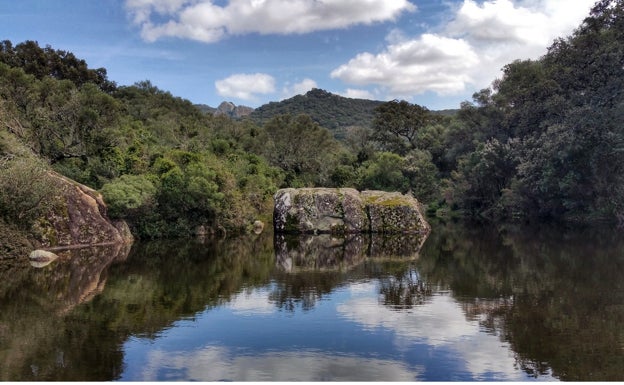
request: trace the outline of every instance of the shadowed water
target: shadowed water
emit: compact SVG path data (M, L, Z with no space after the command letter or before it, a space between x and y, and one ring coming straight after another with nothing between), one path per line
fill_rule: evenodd
M304 381L523 380L624 380L624 243L621 230L437 224L419 251L422 239L351 237L345 240L328 236L284 238L268 233L223 241L166 241L134 244L131 250L105 248L70 250L48 265L37 269L27 263L0 267L0 380L85 380L162 381L167 380Z

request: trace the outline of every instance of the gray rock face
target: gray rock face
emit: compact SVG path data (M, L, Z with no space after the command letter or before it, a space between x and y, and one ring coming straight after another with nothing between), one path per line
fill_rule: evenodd
M214 113L215 116L221 115L225 115L234 118L240 118L251 114L254 110L253 108L245 106L237 106L233 103L224 101L219 105Z
M279 190L274 197L274 228L277 233L310 234L324 234L382 233L386 234L401 233L429 234L430 226L426 221L417 200L410 196L397 193L391 193L380 191L365 191L361 193L354 189L344 188L337 189L321 188L309 188L295 189L290 188Z

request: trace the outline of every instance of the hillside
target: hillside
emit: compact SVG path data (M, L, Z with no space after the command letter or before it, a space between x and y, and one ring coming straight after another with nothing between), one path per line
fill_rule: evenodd
M308 114L315 122L331 131L336 138L342 138L348 126L358 126L369 127L373 119L373 112L375 108L384 102L361 99L355 99L339 96L317 88L308 91L305 95L300 95L278 102L272 102L261 106L253 111L249 116L254 121L260 124L264 123L275 115L286 114L296 115L301 114Z
M289 114L295 116L301 114L307 114L317 123L321 126L328 129L338 139L343 139L346 133L346 128L354 126L371 127L375 108L385 102L373 100L348 98L334 94L324 90L315 88L303 95L299 95L277 102L271 102L254 109L244 106L237 106L231 102L223 102L216 108L201 104L195 105L204 113L215 115L225 115L235 119L239 119L247 117L256 123L261 125L277 115ZM431 113L446 116L452 116L457 113L457 109L438 110Z

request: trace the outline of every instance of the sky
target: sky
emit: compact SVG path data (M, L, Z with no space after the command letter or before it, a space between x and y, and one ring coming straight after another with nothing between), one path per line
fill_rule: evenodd
M569 36L588 14L594 0L54 0L0 0L0 40L10 40L14 45L27 40L37 41L40 45L71 52L88 63L90 68L106 67L109 79L121 86L147 80L160 89L198 104L218 106L223 100L255 108L271 101L278 101L318 88L347 97L380 100L405 100L434 110L458 107L462 101L471 100L473 93L491 85L492 81L501 76L503 66L517 59L539 59L556 38Z

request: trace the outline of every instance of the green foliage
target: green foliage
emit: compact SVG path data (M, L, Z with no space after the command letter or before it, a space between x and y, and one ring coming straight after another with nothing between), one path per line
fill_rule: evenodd
M44 48L39 47L38 43L34 41L26 41L15 46L10 41L7 40L0 42L0 62L8 65L12 67L21 67L26 73L34 75L37 79L43 79L46 77L52 77L56 79L62 80L66 79L78 86L88 83L96 84L101 89L107 92L114 90L116 84L107 80L107 70L103 68L95 69L89 69L87 63L83 60L77 58L70 52L59 50L55 50L48 46Z
M266 220L266 212L270 213L271 197L283 180L283 171L270 165L261 154L267 137L264 130L250 122L237 122L228 118L206 116L189 102L160 90L148 81L139 82L132 86L115 88L105 93L100 83L63 76L53 76L37 57L52 55L52 50L38 50L35 44L28 44L32 58L25 60L12 60L20 56L9 42L4 42L0 64L0 116L10 138L23 141L57 172L102 191L109 204L109 214L126 219L135 233L141 237L187 236L198 226L223 227L230 231L243 231L259 218ZM3 171L14 173L14 167Z
M372 190L397 191L405 192L409 187L408 182L401 171L404 161L402 157L396 154L388 152L384 152L377 154L374 160L367 161L363 166L361 177L360 188Z
M267 136L267 141L262 153L269 161L271 165L278 167L285 171L285 185L292 187L310 187L316 185L324 185L328 183L335 161L332 156L340 147L339 143L335 140L327 129L321 127L313 121L309 115L300 115L296 117L289 115L278 115L264 125Z
M104 185L100 191L107 203L109 216L113 218L125 218L130 219L135 216L137 211L144 208L149 209L153 209L156 202L157 187L149 177L144 175L124 175Z
M172 96L146 80L123 88L107 81L105 69L92 69L68 52L38 47L37 42L0 43L0 120L6 133L0 143L1 154L12 154L13 142L22 144L38 155L3 159L2 219L31 221L38 209L19 208L21 204L33 206L43 195L34 194L13 205L6 203L20 196L7 181L15 182L22 194L46 191L46 183L31 190L22 182L30 178L43 182L48 163L57 172L100 190L109 202L111 215L125 218L140 237L186 236L199 225L242 232L256 219L270 220L273 193L280 187L349 187L410 192L436 212L446 212L449 208L474 215L509 218L523 215L543 218L588 220L624 217L624 67L624 0L601 0L571 37L557 40L540 60L516 61L505 66L502 78L495 80L490 88L479 91L455 113L439 114L404 101L378 102L344 98L317 89L279 103L271 103L256 110L249 119L238 120L206 114L186 100Z
M57 202L59 196L58 192L59 186L58 180L50 174L49 169L45 164L31 155L13 138L0 130L0 216L6 223L11 223L24 230L28 231L38 218L52 208Z
M418 142L419 136L419 132L429 125L433 125L439 121L439 117L433 114L425 107L409 103L405 101L398 101L394 100L380 105L375 109L375 117L373 123L373 130L372 139L379 143L382 149L386 151L390 151L404 156L408 151L420 148Z
M403 166L401 170L404 176L409 182L410 190L414 196L418 198L421 202L429 203L435 200L439 194L438 169L432 161L432 154L425 150L415 149L407 154L404 161Z
M624 69L621 64L624 60L624 2L603 0L597 3L589 16L572 36L556 41L540 61L517 61L506 66L503 78L494 82L492 89L475 94L475 104L464 104L447 136L446 164L457 164L454 173L455 193L462 207L474 213L490 216L523 214L543 218L582 220L613 219L624 212L624 180L622 176L624 164L624 129L620 123L624 114Z
M438 194L437 170L435 166L431 161L431 156L428 152L420 150L413 150L404 157L390 152L381 152L376 154L374 158L363 163L360 172L360 176L359 189L365 189L391 191L399 191L405 193L410 192L421 201L426 202L431 202Z
M496 139L492 139L486 143L478 145L477 149L460 159L457 173L454 174L457 185L456 193L461 201L463 206L472 211L473 214L482 214L489 215L488 210L498 210L496 214L503 214L503 193L509 188L517 166L517 159L514 155L514 147L518 141L511 140L506 143L501 143Z

